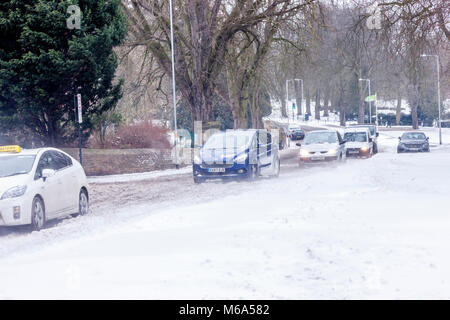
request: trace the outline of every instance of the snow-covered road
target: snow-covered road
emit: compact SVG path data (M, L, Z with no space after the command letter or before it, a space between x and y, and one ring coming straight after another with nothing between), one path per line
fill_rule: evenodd
M296 168L294 163L285 162L280 179L261 179L253 183L208 183L196 186L188 174L151 180L94 187L92 215L73 219L66 219L39 233L29 233L20 229L0 231L0 298L64 298L229 299L278 299L441 298L450 299L450 145L434 146L429 154L395 154L395 147L399 133L390 131L381 133L379 154L368 160L350 160L338 167Z

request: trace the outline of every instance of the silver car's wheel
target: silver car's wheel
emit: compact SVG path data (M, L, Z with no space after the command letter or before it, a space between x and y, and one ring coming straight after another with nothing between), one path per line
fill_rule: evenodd
M45 208L43 202L39 197L35 197L33 201L32 208L31 226L32 230L37 231L41 230L44 227L45 223Z
M86 191L82 190L80 193L79 198L79 215L84 215L88 214L89 210L89 200Z

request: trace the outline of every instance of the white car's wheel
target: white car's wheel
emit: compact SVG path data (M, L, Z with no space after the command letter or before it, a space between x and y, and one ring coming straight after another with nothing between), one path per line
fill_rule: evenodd
M84 215L88 214L89 210L89 199L86 191L84 189L82 190L81 191L79 197L79 215Z
M31 223L31 227L33 231L38 231L42 229L45 225L46 220L45 213L45 207L43 202L40 197L35 197L32 204Z

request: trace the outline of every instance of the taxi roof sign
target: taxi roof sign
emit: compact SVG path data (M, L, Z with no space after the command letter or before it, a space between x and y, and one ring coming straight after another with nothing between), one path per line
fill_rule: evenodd
M20 153L21 151L21 150L20 146L0 146L0 153Z

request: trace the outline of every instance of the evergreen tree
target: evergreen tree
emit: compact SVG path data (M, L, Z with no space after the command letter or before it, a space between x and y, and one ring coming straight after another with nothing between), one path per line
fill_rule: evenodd
M78 93L82 94L83 110L83 134L88 135L92 126L90 116L99 115L115 107L121 96L122 81L113 79L118 62L113 48L121 43L126 35L126 19L120 8L120 0L10 0L0 2L0 131L21 129L22 134L26 134L28 139L37 138L48 145L56 145L73 141L76 136L74 101L74 95ZM70 29L67 20L72 16L68 9L70 5L77 5L81 11L81 19L80 28Z

